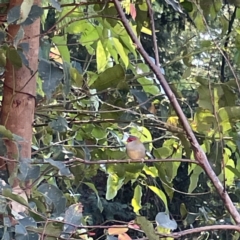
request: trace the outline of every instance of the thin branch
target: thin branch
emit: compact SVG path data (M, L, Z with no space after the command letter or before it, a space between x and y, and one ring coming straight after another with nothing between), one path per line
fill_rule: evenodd
M168 84L165 78L161 72L158 66L152 63L148 56L146 52L143 48L139 40L135 34L130 26L128 21L118 0L113 0L115 6L125 28L136 47L138 51L148 64L149 66L155 74L171 103L174 108L177 115L186 133L191 145L194 152L194 156L206 173L212 182L224 203L225 206L236 223L240 225L240 215L230 198L226 191L225 192L222 184L211 167L209 163L205 153L201 148L190 126L187 119L182 110L174 94Z
M230 34L232 31L233 24L236 17L237 6L236 8L235 6L234 11L229 22L227 36L226 41L225 39L224 47L223 51L224 55L222 55L221 73L221 82L224 83L225 81L225 67L226 61L224 56L226 56L227 59L227 52L226 52L228 45L230 37Z
M159 58L157 42L156 33L155 25L154 20L154 15L151 4L150 0L146 0L146 2L148 6L148 10L150 18L150 21L152 33L152 37L154 49L155 57L155 65L158 66L159 66Z
M70 160L63 162L66 164L75 163L73 162L78 162L83 163L87 165L94 165L99 164L97 165L104 164L108 164L125 163L142 163L153 162L151 163L158 162L185 162L199 165L199 163L193 160L189 159L169 159L171 158L163 159L148 159L144 160L140 159L138 160L134 160L134 161L130 159L121 160L115 159L117 160L100 160L92 161L86 160L79 158L75 158L75 157Z
M164 234L156 233L161 236L176 238L179 238L183 236L191 234L198 233L206 231L226 230L234 230L240 232L240 227L235 225L210 225L212 226L207 226L196 228L185 230L183 230L183 231L170 234Z

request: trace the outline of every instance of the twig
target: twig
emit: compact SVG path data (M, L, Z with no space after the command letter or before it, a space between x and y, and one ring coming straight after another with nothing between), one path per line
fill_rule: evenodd
M78 162L83 163L87 165L104 164L108 164L125 163L133 163L154 162L186 162L199 165L199 163L193 160L189 159L169 159L171 158L163 159L147 159L143 161L142 159L132 161L131 159L120 160L116 159L117 160L100 160L92 161L86 160L79 158L75 158L75 157L69 160L64 162L66 164L75 163L73 162Z
M183 231L170 234L163 234L157 233L158 235L163 236L175 238L179 238L183 236L195 233L199 233L204 231L208 231L225 230L234 230L240 232L240 227L235 225L213 225L211 226L207 226L201 227L185 230Z
M156 35L155 25L154 20L154 16L150 0L146 0L146 2L148 6L148 10L150 18L150 21L152 33L152 37L154 49L155 57L155 65L159 67L159 58L158 49Z

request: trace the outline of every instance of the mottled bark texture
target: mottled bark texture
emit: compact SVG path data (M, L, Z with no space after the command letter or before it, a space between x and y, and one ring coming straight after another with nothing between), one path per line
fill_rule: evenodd
M25 140L18 143L22 146L17 150L16 143L9 141L5 142L7 149L7 156L9 159L13 159L21 161L31 158L32 127L34 116L36 88L36 78L37 74L35 74L38 68L39 37L35 37L40 33L40 19L37 19L34 23L28 26L24 27L25 36L23 42L29 43L29 51L25 55L29 62L29 67L32 71L32 72L25 66L17 70L7 59L7 62L4 84L1 118L1 124L13 133L22 137ZM1 170L7 169L10 175L13 171L16 165L16 162L10 161L5 162L1 158L0 161ZM10 42L12 42L19 29L19 25L10 25L8 28L8 37ZM22 1L20 0L11 0L9 9L17 5L21 5ZM14 187L18 186L18 182L16 179L13 184ZM34 4L39 4L41 0L35 0Z

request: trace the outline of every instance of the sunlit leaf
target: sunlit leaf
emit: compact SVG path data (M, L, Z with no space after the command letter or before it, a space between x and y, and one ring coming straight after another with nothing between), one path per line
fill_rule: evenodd
M158 188L154 186L148 186L148 188L152 190L162 201L164 204L166 212L168 212L168 204L166 196L164 192Z
M110 173L112 174L109 174L107 182L107 186L106 199L109 200L113 199L117 194L118 190L122 187L124 179L119 178L116 174Z
M137 214L138 214L140 209L142 208L141 204L142 192L142 187L139 185L137 185L134 190L134 195L132 199L131 204L133 207L134 212Z

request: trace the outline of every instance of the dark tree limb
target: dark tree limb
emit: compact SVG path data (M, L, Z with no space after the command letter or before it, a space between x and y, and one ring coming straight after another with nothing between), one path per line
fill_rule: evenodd
M233 24L236 17L236 12L237 8L236 6L229 22L228 28L227 37L225 41L224 46L222 58L221 71L221 82L224 83L225 81L225 71L226 59L224 58L227 58L227 54L226 50L228 46L230 35L230 34L232 31Z

